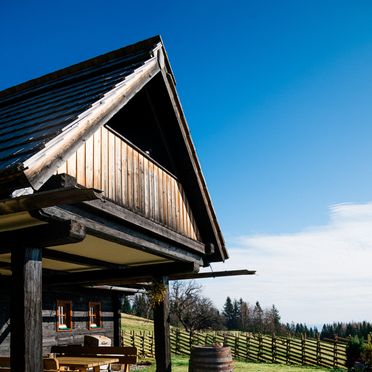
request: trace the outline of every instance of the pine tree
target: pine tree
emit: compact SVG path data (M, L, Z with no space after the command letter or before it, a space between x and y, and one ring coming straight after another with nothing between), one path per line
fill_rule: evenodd
M224 305L223 311L223 315L225 319L225 324L228 330L229 328L229 330L233 329L235 321L234 314L234 307L232 301L230 297L227 297L226 301Z
M152 310L150 304L146 295L142 294L137 294L134 298L132 308L133 314L137 316L142 317L149 319L153 318L152 317Z
M278 333L280 331L281 323L280 321L281 319L279 312L279 310L274 306L276 305L272 305L272 307L270 311L270 314L272 319L274 330L274 332Z
M239 307L240 313L239 311L238 329L242 331L247 331L249 330L250 320L250 309L248 304L244 301L243 302L242 297L239 301Z
M263 311L258 301L257 301L255 306L253 310L253 328L255 332L263 333Z
M123 313L132 314L132 307L130 302L127 296L124 296L121 308L121 310Z
M239 330L239 325L240 311L240 307L238 301L234 299L233 306L233 314L232 329L237 330Z

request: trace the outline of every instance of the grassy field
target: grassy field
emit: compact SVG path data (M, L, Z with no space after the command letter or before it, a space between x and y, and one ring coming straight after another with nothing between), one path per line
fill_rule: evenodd
M122 317L121 319L123 328L127 331L153 331L153 322L154 321L143 318L128 314L122 313Z
M290 366L275 364L249 363L234 361L234 372L318 372L327 371L329 372L333 370L321 368L306 367L296 366ZM172 358L172 372L188 372L188 358L176 356ZM153 360L152 365L148 367L138 367L137 369L131 370L131 372L135 371L142 372L155 372L155 364ZM336 371L344 371L339 369Z

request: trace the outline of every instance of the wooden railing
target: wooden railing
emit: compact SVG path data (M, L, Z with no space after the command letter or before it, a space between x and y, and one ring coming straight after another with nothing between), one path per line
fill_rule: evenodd
M77 178L77 182L81 185L103 190L104 196L118 204L127 208L167 227L189 238L200 241L200 235L196 225L195 220L181 184L178 180L149 157L103 126L90 138L59 168L58 173L66 173Z

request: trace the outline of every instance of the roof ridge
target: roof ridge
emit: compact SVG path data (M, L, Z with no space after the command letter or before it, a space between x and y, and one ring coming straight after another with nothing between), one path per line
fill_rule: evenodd
M0 91L0 99L12 95L16 93L20 93L24 90L36 87L52 79L56 79L82 70L87 67L98 65L115 57L122 57L128 55L128 56L134 53L143 50L144 52L148 48L149 52L155 45L159 43L163 44L160 35L157 35L113 51L108 52L84 61L72 65L67 67L41 76L19 84L5 89L5 90Z

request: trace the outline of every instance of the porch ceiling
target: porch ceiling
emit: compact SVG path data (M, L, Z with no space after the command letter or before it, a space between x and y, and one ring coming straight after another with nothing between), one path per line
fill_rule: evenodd
M96 269L100 266L104 268L106 262L108 267L112 264L125 267L126 266L172 262L173 261L143 251L132 248L91 235L87 235L83 241L76 243L57 246L48 248L47 258L43 257L42 269L54 270L68 272L84 271ZM6 267L6 263L10 265L11 253L0 254L0 275L11 275L10 267ZM58 252L65 253L68 255L61 255L61 259L58 259ZM101 261L96 266L92 260ZM55 256L50 252L57 252ZM51 254L56 258L49 258ZM71 262L68 262L70 255L71 255ZM85 260L88 264L83 264ZM80 258L81 262L77 262Z

